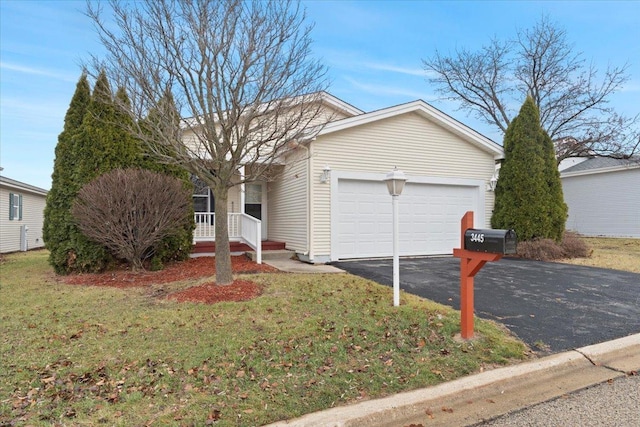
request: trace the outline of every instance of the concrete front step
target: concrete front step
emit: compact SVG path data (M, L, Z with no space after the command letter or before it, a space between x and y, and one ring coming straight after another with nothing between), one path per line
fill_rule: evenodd
M262 250L262 260L289 259L294 256L295 253L296 252L284 249L278 250ZM246 254L252 261L256 261L256 251L247 251Z
M203 241L199 242L196 242L193 247L192 252L196 254L200 253L202 254L207 253L205 254L215 253L215 242L211 241ZM262 248L263 252L267 250L277 250L284 249L286 244L284 242L264 241L262 243ZM244 243L240 242L230 242L230 249L232 253L251 251L253 249Z

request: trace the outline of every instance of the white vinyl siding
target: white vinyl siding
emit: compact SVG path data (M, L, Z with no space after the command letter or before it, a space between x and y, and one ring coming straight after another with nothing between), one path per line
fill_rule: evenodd
M282 175L276 181L268 183L268 224L270 240L285 242L288 249L303 253L307 251L308 217L308 198L307 165L309 161L307 151L301 147L297 152L289 157Z
M1 185L0 190L0 253L14 252L20 250L20 229L22 225L28 227L27 236L27 244L28 249L42 248L44 245L42 234L43 232L43 215L46 202L46 195L33 193L27 190L23 190L15 188L7 188ZM10 194L18 195L22 195L22 220L17 215L13 220L9 220L10 216L10 208L9 204Z
M494 172L495 163L494 155L465 140L419 114L412 112L319 136L312 144L314 148L312 178L314 196L312 200L314 254L329 256L331 251L331 195L332 185L320 183L320 176L325 165L331 168L332 177L341 172L363 172L384 174L396 167L406 173L410 183L413 175L422 179L437 178L449 178L453 180L461 178L487 182ZM493 207L493 193L481 189L484 196L484 223L476 223L476 227L488 227Z
M564 197L569 209L566 228L588 236L631 237L640 238L640 168L629 169L603 173L586 173L562 178L562 182Z

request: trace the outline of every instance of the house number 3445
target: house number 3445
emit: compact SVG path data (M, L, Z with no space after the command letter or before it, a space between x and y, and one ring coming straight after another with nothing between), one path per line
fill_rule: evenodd
M470 241L472 242L483 243L484 241L484 233L471 233L471 236Z

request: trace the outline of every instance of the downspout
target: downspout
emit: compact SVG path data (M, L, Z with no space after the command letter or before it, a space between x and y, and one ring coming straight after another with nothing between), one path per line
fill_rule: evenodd
M306 204L306 240L307 250L301 254L307 256L310 263L313 259L312 244L313 236L311 222L312 216L311 212L313 207L311 206L313 186L312 179L312 170L313 166L312 157L311 141L308 141L308 147L305 143L297 145L306 149L307 160L306 183L307 187L306 196L307 197Z
M313 155L312 145L313 141L309 141L309 146L307 150L308 158L307 181L308 188L307 195L307 236L308 254L309 262L313 262L314 256L313 247L313 231L312 226L314 217L312 208L313 194L313 163L312 159Z

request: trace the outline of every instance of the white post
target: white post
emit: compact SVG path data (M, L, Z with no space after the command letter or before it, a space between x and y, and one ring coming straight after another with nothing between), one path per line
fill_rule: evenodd
M398 170L396 167L394 170L388 173L384 181L386 182L388 191L392 197L393 244L393 306L400 306L400 297L399 292L400 288L399 281L399 224L398 201L398 196L403 192L404 185L407 180L403 172Z
M393 215L393 306L400 306L400 296L399 273L399 230L398 195L392 195Z
M240 187L240 213L245 213L245 185L243 182ZM244 180L245 176L245 166L241 166L239 170L241 180Z

